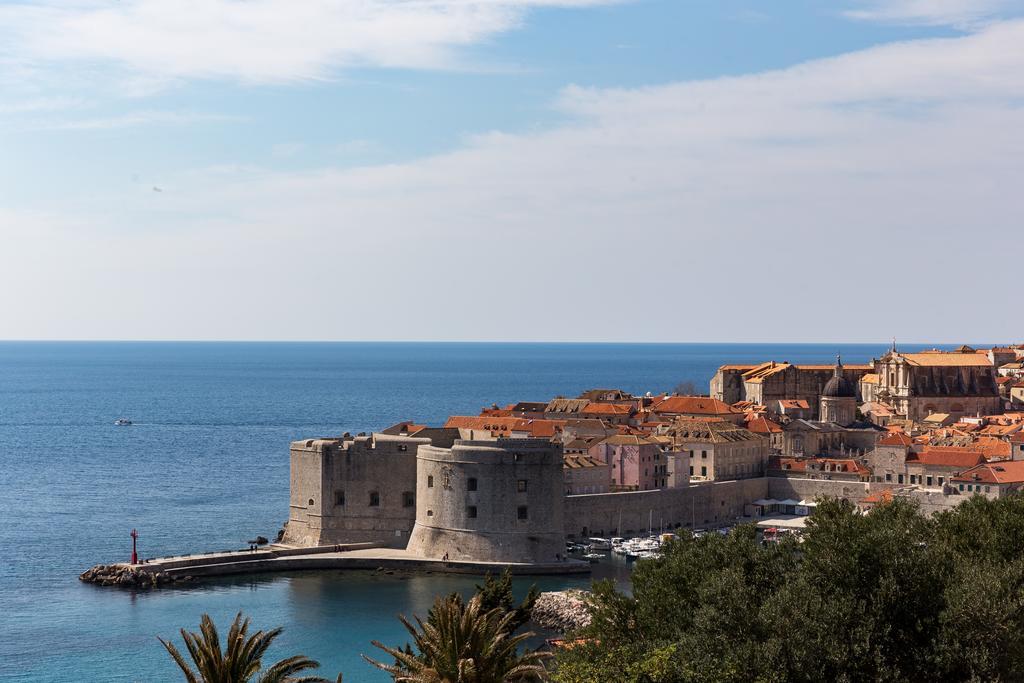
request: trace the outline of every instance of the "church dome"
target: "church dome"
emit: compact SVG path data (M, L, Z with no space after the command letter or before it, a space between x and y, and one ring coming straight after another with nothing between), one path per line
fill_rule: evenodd
M852 383L845 378L837 374L830 379L824 386L822 393L822 397L833 398L856 398L856 391Z

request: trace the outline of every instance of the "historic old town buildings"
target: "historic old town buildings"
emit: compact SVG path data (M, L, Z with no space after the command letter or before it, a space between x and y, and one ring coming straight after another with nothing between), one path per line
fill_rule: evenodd
M867 364L797 365L775 360L753 365L723 365L711 380L709 396L635 395L619 389L593 389L578 395L483 408L478 415L453 415L439 428L404 421L377 433L292 443L292 509L285 538L300 544L370 541L414 547L423 555L437 554L440 542L453 543L467 556L513 561L557 559L559 535L636 531L657 519L665 526L712 526L772 510L808 510L818 494L849 498L868 508L900 495L915 498L930 512L954 505L969 495L1001 496L1024 486L1024 346L902 352L894 346ZM523 544L524 533L537 540Z

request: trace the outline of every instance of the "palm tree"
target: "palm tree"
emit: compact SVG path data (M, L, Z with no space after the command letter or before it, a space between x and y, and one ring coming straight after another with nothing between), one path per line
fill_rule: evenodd
M184 674L187 683L250 683L258 673L257 683L331 683L325 679L311 676L293 677L297 673L319 667L319 663L302 655L291 656L262 671L262 658L274 640L284 630L279 627L269 631L258 631L249 636L248 631L250 620L239 612L232 623L227 639L227 649L222 653L217 628L208 614L202 614L199 634L181 629L181 634L190 657L196 668L194 672L184 657L172 643L158 638ZM340 674L337 681L341 682Z
M375 640L371 643L396 659L394 665L383 664L363 655L373 665L391 674L395 683L512 683L542 681L546 672L542 662L551 655L543 652L519 653L519 648L533 633L513 634L516 612L499 609L482 610L481 596L477 595L466 604L457 593L445 597L438 597L425 622L416 617L416 627L404 617L399 618L413 638L418 655L408 645L403 649L388 647Z

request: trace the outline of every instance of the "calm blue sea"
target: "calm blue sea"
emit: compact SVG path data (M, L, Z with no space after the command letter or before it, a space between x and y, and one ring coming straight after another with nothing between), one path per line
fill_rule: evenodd
M399 644L407 641L396 614L423 613L437 594L471 590L476 579L435 575L381 576L366 572L312 573L216 581L185 589L133 592L80 585L76 575L95 563L129 559L131 528L139 529L142 556L240 547L258 533L272 538L288 515L288 443L295 439L383 428L405 418L439 425L449 414L476 414L482 406L574 394L592 387L619 387L637 393L667 391L686 379L704 387L719 364L767 360L827 363L841 350L845 362L862 362L885 351L884 345L713 345L349 343L0 343L0 681L173 681L181 678L155 637L171 637L182 626L194 628L205 610L225 625L238 609L249 613L258 627L285 626L273 655L305 654L323 662L325 676L343 671L348 683L388 680L359 657L374 652L370 639ZM580 580L546 579L540 585L550 589ZM115 427L112 422L123 415L135 421L135 427Z

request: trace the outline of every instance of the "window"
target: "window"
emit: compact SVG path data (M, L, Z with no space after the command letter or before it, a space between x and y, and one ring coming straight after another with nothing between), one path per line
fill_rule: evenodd
M693 466L690 466L689 468L689 472L690 476L693 476L694 470Z
M428 475L427 482L427 487L429 488L433 488L434 486L434 478L432 475Z
M408 445L406 444L399 444L398 447L398 451L403 452L407 451L408 449Z
M706 450L702 450L702 458L706 459L707 457L707 452Z
M926 485L930 487L931 486L933 485L933 477L929 475L929 476L926 477Z
M942 477L938 477L938 485L942 486L944 483L944 478Z
M904 475L900 474L899 474L897 478L897 483L902 484L904 483Z
M380 499L379 492L373 491L369 493L369 506L375 507L380 505Z
M521 480L517 480L517 492L526 492L528 489L528 481L524 479L519 479Z
M990 491L990 487L989 485L985 485L984 489L985 493L989 493Z
M432 509L428 509L427 511L427 515L428 517L432 517L434 514Z
M407 492L403 492L402 497L403 507L413 507L415 504L415 498L414 493L410 491L405 491Z
M467 479L467 491L477 491L477 478L471 477Z
M467 518L473 519L477 517L477 506L468 506L466 510L467 510Z
M527 506L519 506L517 510L517 516L518 520L528 520L528 510Z
M314 499L312 498L311 497L308 501L308 506L314 506Z
M887 482L891 482L892 480L892 474L890 473L886 473L885 476L885 481Z
M960 491L964 491L964 486L963 484L959 484L959 489Z
M701 476L707 476L707 468L706 466L702 466L701 469Z
M335 492L335 506L345 506L345 492L340 490Z

